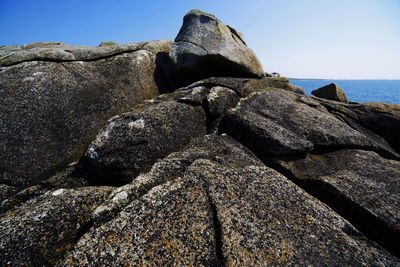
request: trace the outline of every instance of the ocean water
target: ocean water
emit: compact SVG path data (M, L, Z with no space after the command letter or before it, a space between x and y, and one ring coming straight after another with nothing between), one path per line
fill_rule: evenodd
M292 83L303 88L307 95L311 95L311 91L331 83L336 83L345 93L349 101L353 101L362 103L365 102L385 102L389 103L400 104L400 80L327 80L323 79L319 80L303 79L289 79Z

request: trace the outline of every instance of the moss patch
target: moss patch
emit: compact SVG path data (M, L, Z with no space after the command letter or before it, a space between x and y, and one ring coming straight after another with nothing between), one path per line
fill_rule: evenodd
M193 9L189 11L185 16L185 17L190 15L193 14L199 14L208 16L216 20L218 20L218 18L212 14L204 12L204 11L197 9Z

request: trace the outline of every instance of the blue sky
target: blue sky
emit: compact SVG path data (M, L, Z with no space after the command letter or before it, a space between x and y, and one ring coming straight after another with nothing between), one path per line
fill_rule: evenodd
M184 14L191 9L197 8L214 14L226 23L243 33L248 44L256 53L264 66L265 71L271 72L276 71L288 77L367 79L381 78L388 79L400 79L400 0L283 0L279 1L261 0L234 1L220 0L185 1L171 0L140 1L136 0L115 1L93 0L0 0L0 45L8 45L23 44L41 41L58 41L70 44L83 45L97 45L102 41L112 40L121 43L135 42L162 39L174 39L180 28Z

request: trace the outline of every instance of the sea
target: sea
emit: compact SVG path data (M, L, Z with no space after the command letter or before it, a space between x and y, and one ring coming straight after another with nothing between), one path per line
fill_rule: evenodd
M400 104L400 80L339 80L317 79L289 79L292 83L303 88L307 95L311 95L311 91L332 83L336 83L345 93L349 101L353 101L361 103L366 102L384 102L389 103Z

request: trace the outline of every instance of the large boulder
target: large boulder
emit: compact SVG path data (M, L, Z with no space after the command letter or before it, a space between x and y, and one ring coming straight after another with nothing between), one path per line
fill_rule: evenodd
M313 91L312 90L312 94L318 97L327 99L341 102L346 103L348 102L347 98L344 92L337 84L333 83L330 84L322 87Z
M337 148L355 147L373 150L393 158L400 158L399 154L380 136L369 131L360 126L349 125L344 121L331 113L317 101L311 98L279 89L272 89L255 92L248 97L241 100L237 106L229 111L220 124L220 131L225 132L250 148L260 157L291 155L300 154L308 151Z
M357 104L352 104L348 105L340 102L322 99L318 99L319 102L334 114L356 128L357 128L357 124L381 136L398 152L400 152L400 134L400 105L396 104L382 103L376 102Z
M164 157L168 154L178 150L187 144L193 138L207 134L205 113L202 107L190 105L173 101L166 101L158 103L149 103L142 105L135 106L133 111L116 116L109 120L109 124L99 132L96 138L90 145L83 159L92 171L94 176L93 178L95 183L115 184L119 185L130 182L137 175L141 172L149 170L156 160Z
M170 52L170 56L177 72L178 84L186 84L204 78L214 76L245 77L263 77L265 74L259 61L254 53L246 44L241 34L231 27L226 25L214 16L198 10L192 10L184 17L183 24L177 36Z
M160 74L159 57L169 52L171 41L155 41L153 42L97 47L78 47L55 43L42 43L10 49L2 48L0 64L0 183L23 188L44 179L65 168L67 164L76 160L81 156L98 131L106 124L108 118L126 111L134 105L144 100L157 96L162 88L157 85L156 74Z

